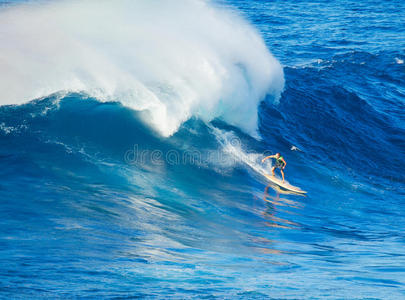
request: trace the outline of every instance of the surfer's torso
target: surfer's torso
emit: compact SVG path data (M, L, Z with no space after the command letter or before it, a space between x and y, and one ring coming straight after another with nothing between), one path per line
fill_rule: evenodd
M284 161L283 156L279 156L278 158L275 158L275 167L280 168L281 168L285 165Z

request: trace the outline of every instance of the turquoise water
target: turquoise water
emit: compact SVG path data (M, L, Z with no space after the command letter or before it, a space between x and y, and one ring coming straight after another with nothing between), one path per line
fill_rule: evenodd
M0 101L0 296L4 298L144 298L297 299L320 298L347 299L401 299L405 293L404 211L405 109L405 6L401 1L271 1L233 1L203 4L194 1L116 2L68 2L43 4L36 2L4 2L0 10L0 71L1 86ZM286 180L308 192L306 196L289 194L270 185L260 173L270 172L270 166L259 163L266 154L281 152L287 162Z

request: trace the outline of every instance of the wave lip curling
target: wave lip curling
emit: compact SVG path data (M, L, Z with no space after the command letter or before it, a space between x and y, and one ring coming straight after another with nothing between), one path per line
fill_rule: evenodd
M207 122L215 118L220 118L252 135L256 135L258 103L268 95L278 98L284 86L283 68L267 49L259 33L235 12L217 7L210 2L198 0L144 0L132 1L82 0L18 5L0 10L0 104L19 104L60 91L84 92L102 101L117 101L134 110L143 111L146 122L164 136L169 136L178 130L182 123L195 116Z

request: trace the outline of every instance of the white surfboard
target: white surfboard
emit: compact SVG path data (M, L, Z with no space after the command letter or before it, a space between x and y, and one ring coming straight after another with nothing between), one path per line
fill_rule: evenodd
M264 174L264 175L267 179L273 183L274 183L282 188L287 190L290 191L301 194L306 194L307 192L302 190L298 187L292 185L287 182L283 182L283 181L275 177L270 175Z

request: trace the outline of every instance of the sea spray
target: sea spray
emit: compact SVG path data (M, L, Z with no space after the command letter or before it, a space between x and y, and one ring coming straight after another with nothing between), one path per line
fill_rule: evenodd
M234 11L218 7L209 1L191 0L170 1L166 0L114 1L85 0L81 1L64 1L22 4L4 8L0 12L0 104L19 104L60 91L84 92L100 101L116 101L135 110L144 112L145 122L164 136L169 136L178 130L179 126L193 115L207 122L215 118L220 118L252 135L256 135L257 121L257 104L268 95L277 100L284 85L283 70L279 63L267 49L259 33Z

